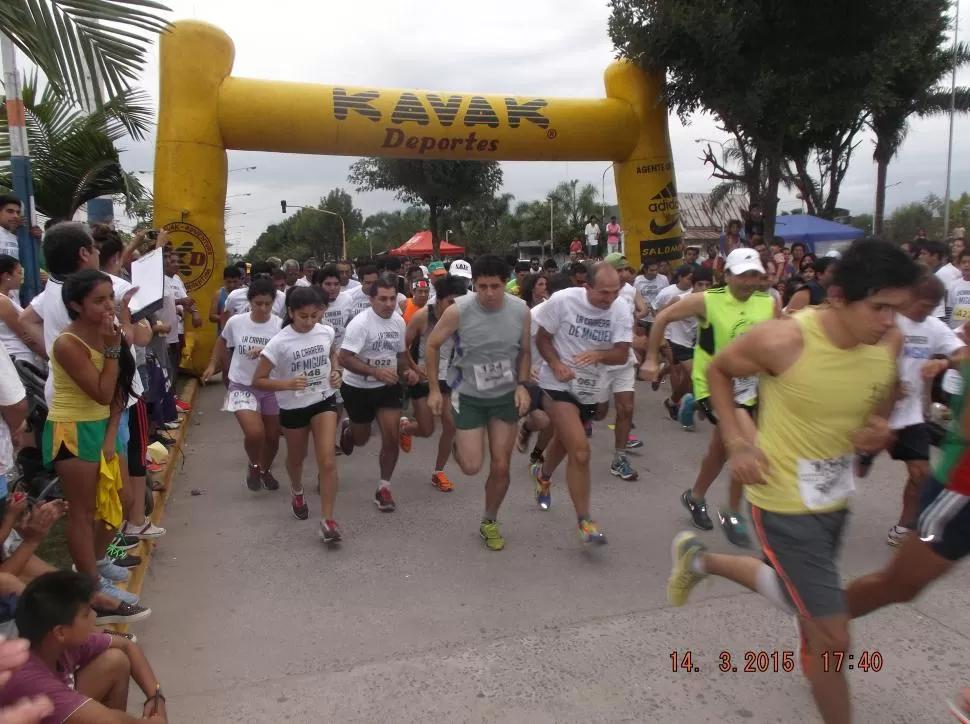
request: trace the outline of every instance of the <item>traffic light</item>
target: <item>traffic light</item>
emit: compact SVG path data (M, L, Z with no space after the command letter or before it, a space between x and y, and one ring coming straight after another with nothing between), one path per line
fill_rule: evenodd
M287 201L285 200L281 200L281 209L284 215L287 211Z

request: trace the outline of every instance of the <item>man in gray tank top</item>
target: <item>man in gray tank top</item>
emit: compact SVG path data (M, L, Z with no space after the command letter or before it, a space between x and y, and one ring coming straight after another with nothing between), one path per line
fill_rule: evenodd
M504 292L509 273L507 265L496 256L486 255L477 259L472 266L473 294L458 298L443 314L428 339L425 350L425 370L430 388L428 404L433 414L441 415L444 400L438 386L439 349L453 335L458 335L448 381L452 391L451 400L456 431L455 457L465 475L476 475L484 463L486 432L491 465L486 484L485 509L479 532L489 549L497 551L505 546L497 524L498 511L509 487L511 454L515 441L518 420L530 408L530 397L526 385L530 379L531 361L530 313L525 302Z

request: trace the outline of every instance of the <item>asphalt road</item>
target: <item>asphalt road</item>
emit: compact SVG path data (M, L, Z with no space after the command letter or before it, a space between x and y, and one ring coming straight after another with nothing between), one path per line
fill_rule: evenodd
M376 442L339 461L341 491L336 512L346 538L339 550L326 550L317 537L318 498L310 494L311 520L293 520L286 491L253 494L245 488L240 433L231 415L219 412L222 387L211 385L201 392L188 438L184 468L177 473L164 524L170 532L158 545L141 595L154 616L134 628L165 689L171 722L220 722L490 722L819 722L806 682L799 672L744 673L745 651L798 655L793 622L758 597L722 580L701 583L687 607L672 609L665 596L671 538L690 523L677 497L691 483L710 431L704 422L694 434L682 431L661 412L662 393L640 387L636 419L646 446L633 458L641 479L624 483L608 473L613 434L600 422L594 434L593 514L609 537L609 546L583 550L561 474L557 474L552 511L541 513L533 504L527 458L515 455L512 486L499 518L507 543L504 552L488 552L478 535L483 479L469 479L450 466L455 491L445 495L429 485L435 441L416 441L412 454L402 457L392 483L398 509L382 515L371 502L377 478ZM970 626L970 570L965 566L913 604L885 610L852 624L856 654L880 652L881 669L849 672L857 722L948 722L944 700L969 681L965 662ZM902 467L881 457L860 488L841 563L846 578L880 567L892 553L884 539L898 512ZM719 532L699 534L713 550L729 550ZM672 652L679 659L690 652L693 671L672 671ZM721 673L718 661L725 650L740 671ZM727 488L718 480L708 501L724 500ZM274 469L285 484L282 454ZM312 488L315 470L310 464L305 483Z

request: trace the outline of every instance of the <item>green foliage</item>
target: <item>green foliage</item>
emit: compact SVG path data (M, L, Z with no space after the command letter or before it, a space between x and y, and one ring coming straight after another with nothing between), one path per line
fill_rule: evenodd
M355 240L354 253L347 252L353 257L370 254L371 250L376 254L398 247L409 239L417 232L427 228L428 214L426 210L419 207L410 207L405 210L397 210L390 212L379 212L366 218L363 225L363 238L359 246Z
M407 204L428 206L429 211L429 223L433 244L437 248L441 232L439 221L442 213L448 208L454 208L492 197L502 184L502 170L497 161L434 161L373 157L360 159L351 166L349 179L359 191L387 190L395 192L397 198Z
M57 92L76 102L82 102L92 93L98 107L109 99L121 96L140 75L144 66L150 38L168 27L161 14L170 10L166 6L150 0L3 0L0 4L0 33L6 34L47 79ZM107 92L103 93L101 87L89 88L84 79L85 63L90 63L94 71L102 80Z
M873 214L860 214L858 215L853 215L849 223L853 227L861 229L868 234L873 234Z
M363 214L354 206L352 197L342 189L334 189L321 199L316 209L312 207L299 209L292 215L277 224L271 225L261 234L247 255L248 260L259 260L275 255L283 259L294 258L302 261L312 256L319 261L336 260L341 256L341 220L329 214L320 213L317 209L323 209L337 214L343 219L346 229L349 255L352 241L362 234L364 226Z
M38 87L38 76L36 72L24 79L22 95L24 101L36 207L40 213L51 218L71 218L84 203L99 196L110 195L122 202L130 214L138 204L149 205L150 195L136 176L121 168L116 142L130 135L140 139L149 131L153 116L148 95L141 91L125 91L90 115L83 114L77 106L50 85L46 85L41 93ZM11 186L10 141L5 104L0 109L0 185Z
M930 193L922 202L915 202L896 208L886 220L884 235L896 243L913 240L919 229L924 229L929 239L942 239L944 200L940 197ZM970 193L964 192L958 198L950 200L950 230L959 227L970 227Z

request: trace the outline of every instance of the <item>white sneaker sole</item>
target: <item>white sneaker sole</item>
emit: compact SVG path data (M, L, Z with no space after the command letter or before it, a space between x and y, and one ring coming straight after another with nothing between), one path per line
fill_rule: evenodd
M130 624L139 622L144 620L151 615L151 609L146 609L132 616L110 615L96 618L95 624L99 626L109 624Z

